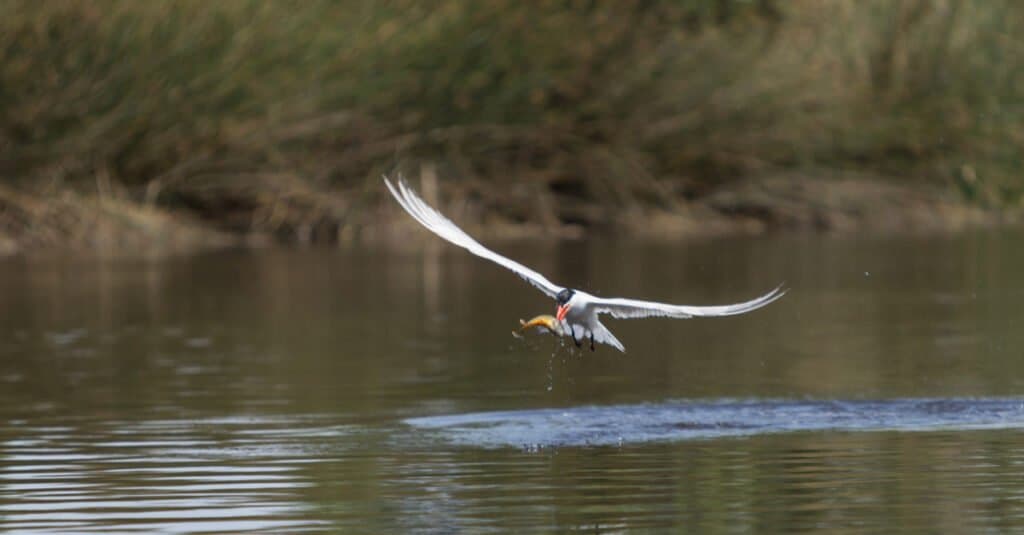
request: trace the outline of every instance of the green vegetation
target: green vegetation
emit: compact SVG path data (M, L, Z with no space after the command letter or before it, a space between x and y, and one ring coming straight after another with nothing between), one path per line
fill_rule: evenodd
M80 0L45 3L11 0L0 3L0 177L12 187L45 195L68 190L191 212L232 230L276 230L289 235L301 228L341 229L379 190L380 172L427 161L462 186L452 191L488 197L488 185L514 180L532 195L566 194L605 205L660 203L664 193L694 199L733 180L783 171L853 170L957 190L970 202L997 207L1021 207L1024 191L1020 150L1024 140L1024 4L1010 0L839 0L519 1L263 2L240 0L155 2Z

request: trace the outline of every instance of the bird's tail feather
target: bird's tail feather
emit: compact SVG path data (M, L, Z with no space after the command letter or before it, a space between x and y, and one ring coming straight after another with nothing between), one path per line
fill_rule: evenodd
M616 348L621 352L625 353L625 349L622 343L602 324L598 323L597 327L593 331L594 341L600 343L608 345Z

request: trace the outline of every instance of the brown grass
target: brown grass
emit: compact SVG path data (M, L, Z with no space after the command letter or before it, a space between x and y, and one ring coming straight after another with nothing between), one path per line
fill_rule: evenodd
M377 179L384 170L434 165L452 194L507 208L511 220L545 220L557 206L569 207L555 218L597 225L625 207L650 206L671 210L735 181L807 169L851 170L954 189L970 202L994 207L1021 207L1024 190L1019 152L1024 136L1024 48L1018 38L1024 7L1009 0L797 0L580 3L449 0L438 2L152 2L81 0L42 3L14 0L0 4L0 174L10 186L47 199L60 190L192 213L232 231L258 231L302 239L330 239L363 220L365 209L381 192ZM552 199L572 198L592 208L581 210Z

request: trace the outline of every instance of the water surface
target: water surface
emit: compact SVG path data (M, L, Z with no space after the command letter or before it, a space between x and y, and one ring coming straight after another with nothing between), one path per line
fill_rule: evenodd
M512 338L518 319L553 311L553 303L514 276L454 248L230 251L186 256L93 258L55 256L5 259L0 268L0 530L16 532L412 532L689 530L774 531L817 530L1011 531L1024 525L1024 237L1010 231L872 239L790 236L638 243L618 241L504 243L496 247L560 281L597 293L705 304L749 299L785 280L791 292L781 301L747 316L699 320L608 320L627 350L576 351L544 336Z

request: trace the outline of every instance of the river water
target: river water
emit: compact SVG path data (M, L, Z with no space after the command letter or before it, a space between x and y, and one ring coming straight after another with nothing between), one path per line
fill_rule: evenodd
M0 532L383 532L864 531L1017 531L1024 525L1024 235L1001 230L958 235L876 238L799 235L636 243L625 240L499 243L495 247L561 282L601 294L709 304L746 300L784 282L790 292L778 302L745 316L712 319L607 321L628 352L576 350L542 334L513 338L519 319L553 311L554 303L506 271L425 235L417 247L233 251L174 256L23 257L0 260Z

